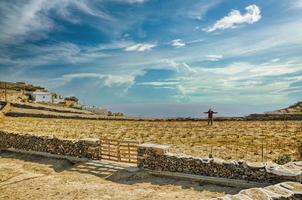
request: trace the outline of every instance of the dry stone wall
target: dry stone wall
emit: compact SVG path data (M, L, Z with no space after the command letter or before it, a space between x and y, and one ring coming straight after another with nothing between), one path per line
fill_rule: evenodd
M78 140L60 139L53 137L37 136L26 134L19 134L11 133L0 131L0 150L3 149L13 148L21 150L43 152L53 154L82 158L95 159L99 159L99 155L100 145L99 139L84 139Z
M244 161L228 161L219 159L207 158L202 158L187 156L182 156L174 154L168 152L168 146L152 144L143 144L138 147L138 168L161 171L177 172L189 174L235 179L259 182L276 183L287 181L296 181L301 182L302 176L302 162L290 163L286 165L279 165L272 163L252 163Z

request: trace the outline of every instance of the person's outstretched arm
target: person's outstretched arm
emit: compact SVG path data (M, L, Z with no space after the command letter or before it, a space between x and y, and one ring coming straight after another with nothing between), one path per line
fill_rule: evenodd
M209 112L204 112L204 114L207 114Z

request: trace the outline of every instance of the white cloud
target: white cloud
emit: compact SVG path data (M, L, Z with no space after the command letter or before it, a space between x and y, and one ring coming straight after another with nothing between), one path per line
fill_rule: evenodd
M180 63L173 61L175 60L167 59L162 59L164 60L160 60L159 63L161 63L165 65L168 65L168 67L172 67L172 69L173 69L177 72L183 75L189 75L195 73L195 70L188 65L189 64L184 63Z
M193 4L192 8L188 9L186 8L185 12L189 18L197 19L198 20L202 20L203 18L209 10L221 2L221 0L212 0L210 1L197 1L197 3L195 4Z
M149 0L124 0L125 2L132 3L143 3Z
M186 46L185 40L184 42L182 39L176 39L174 40L173 40L170 42L172 46L178 48Z
M80 21L76 16L72 15L72 12L75 8L82 13L103 19L108 20L113 20L112 17L99 10L92 5L88 2L83 1L63 0L54 0L50 1L46 0L31 0L26 3L23 1L18 1L14 3L6 1L0 1L0 24L1 28L0 33L0 41L10 42L14 42L17 40L24 40L28 38L38 38L42 37L46 33L52 30L57 26L50 16L50 12L54 12L58 16L64 19L73 23L77 23Z
M287 92L280 92L291 88L291 84L300 79L299 72L301 72L301 67L297 61L277 61L274 63L268 63L256 64L245 62L232 63L224 67L216 68L211 68L200 66L190 66L184 63L179 63L172 60L165 60L165 62L175 67L176 75L161 82L144 83L147 85L166 88L167 87L173 88L179 92L179 94L174 96L175 100L179 100L185 98L191 102L198 101L221 101L234 103L237 102L255 102L255 104L262 102L263 99L267 100L272 99L277 102L288 101L288 97ZM184 73L189 70L195 73ZM291 73L291 77L287 75ZM236 95L236 99L232 98ZM177 87L179 85L182 87Z
M295 0L291 2L291 7L294 8L302 8L302 0Z
M128 74L130 75L123 75L117 74L115 75L111 74L107 74L89 73L76 73L72 74L66 74L62 76L62 79L66 82L73 80L71 79L80 78L99 78L100 80L100 85L109 87L125 85L127 88L134 84L135 76L135 75Z
M155 44L145 43L140 43L133 45L129 46L124 49L126 51L136 51L140 52L147 51L153 50L151 49L157 46Z
M112 1L124 3L133 4L142 4L150 0L112 0Z
M275 59L271 59L270 62L275 63L275 62L279 62L280 60L280 58L273 58Z
M224 57L221 55L206 55L205 58L206 56L206 60L213 61L218 61L222 59Z
M260 8L256 5L250 5L245 8L246 9L246 13L242 15L239 10L232 10L228 15L217 21L216 22L215 24L205 29L204 30L204 31L209 32L213 32L220 29L224 29L233 28L237 26L235 25L245 24L243 23L252 24L259 21L261 18L261 13Z
M154 81L152 82L142 82L137 84L140 85L144 85L148 86L161 87L174 86L178 84L178 82L174 81Z

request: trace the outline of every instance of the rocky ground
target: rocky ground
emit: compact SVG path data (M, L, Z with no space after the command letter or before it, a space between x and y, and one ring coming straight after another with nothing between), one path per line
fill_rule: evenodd
M0 157L0 199L11 199L13 200L20 199L113 199L123 200L124 199L131 200L148 199L152 200L169 199L208 199L223 196L226 194L235 194L239 192L240 188L223 187L212 185L203 185L193 182L151 176L143 172L128 172L110 165L96 166L90 163L79 162L74 164L68 161L8 152L1 152Z

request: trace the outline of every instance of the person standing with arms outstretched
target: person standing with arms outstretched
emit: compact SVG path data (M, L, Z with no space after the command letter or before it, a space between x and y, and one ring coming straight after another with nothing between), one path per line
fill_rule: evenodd
M206 112L203 113L208 114L208 125L213 125L213 114L217 114L219 112L215 112L211 110L211 108Z

